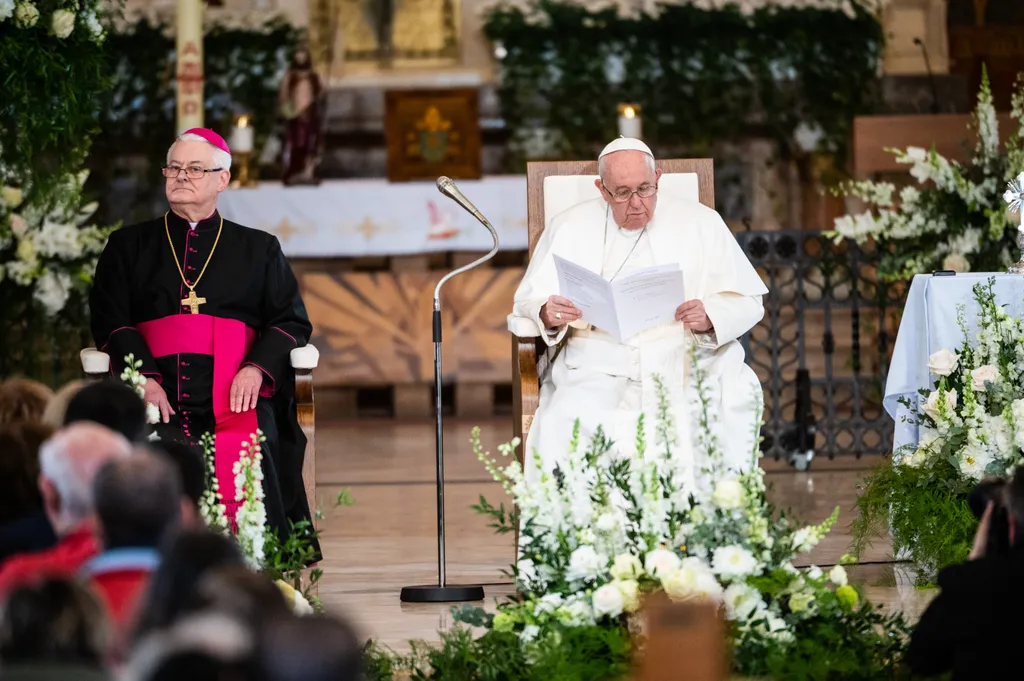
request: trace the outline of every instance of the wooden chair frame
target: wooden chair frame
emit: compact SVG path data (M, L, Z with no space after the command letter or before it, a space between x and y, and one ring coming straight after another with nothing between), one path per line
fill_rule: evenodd
M522 464L524 457L527 437L539 404L539 363L545 347L538 338L512 336L512 348L514 435L522 440L516 453ZM559 161L555 162L530 162L527 167L528 228L529 256L532 256L538 240L547 223L547 218L544 214L544 179L549 176L596 176L598 172L597 161ZM698 179L699 202L714 209L714 168L712 159L668 159L655 162L656 166L665 174L696 174Z

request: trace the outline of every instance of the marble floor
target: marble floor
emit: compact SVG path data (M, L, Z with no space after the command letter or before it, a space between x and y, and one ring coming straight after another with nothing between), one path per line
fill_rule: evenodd
M324 575L318 592L327 609L350 619L363 634L401 651L410 639L436 640L438 630L451 626L450 605L401 604L398 596L402 586L437 583L436 500L433 422L364 421L347 423L320 423L317 433L317 495L323 518ZM489 604L512 593L511 581L504 572L514 559L512 535L496 535L484 519L470 508L482 495L494 504L508 500L473 455L469 437L475 423L450 420L445 424L447 582L483 584ZM831 566L848 550L857 484L878 459L849 457L835 460L815 460L809 472L797 472L784 462L763 461L772 502L803 522L819 522L840 506L839 522L828 537L799 563ZM870 600L917 617L931 599L931 593L914 589L903 567L892 562L889 542L883 537L862 558L862 564L851 571L851 578L863 585ZM480 423L482 443L491 451L511 437L510 421L497 419ZM333 507L339 491L347 488L355 505Z

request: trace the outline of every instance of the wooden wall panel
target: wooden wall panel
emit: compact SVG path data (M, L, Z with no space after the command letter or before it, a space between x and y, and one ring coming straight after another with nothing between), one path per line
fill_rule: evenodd
M327 270L299 272L302 293L314 330L313 342L322 354L315 376L318 386L367 386L433 382L433 348L431 318L434 288L445 272L382 272L364 273ZM442 365L446 382L511 383L510 344L506 318L511 311L514 293L524 273L524 268L477 269L450 279L442 289L443 345Z

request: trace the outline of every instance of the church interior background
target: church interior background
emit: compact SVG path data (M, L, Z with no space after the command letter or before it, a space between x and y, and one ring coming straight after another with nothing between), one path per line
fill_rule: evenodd
M349 613L363 629L394 646L451 625L446 607L400 605L394 593L400 585L433 579L433 485L431 296L439 277L488 249L487 233L434 188L433 178L448 173L495 223L504 245L493 262L449 283L445 295L444 409L447 415L451 575L512 590L504 569L512 558L511 536L495 536L469 508L480 494L500 495L467 446L470 425L480 424L489 447L512 437L511 347L505 319L527 261L525 171L529 161L590 159L615 135L641 133L660 158L713 157L716 206L770 287L764 320L743 343L765 389L764 463L777 502L811 518L825 517L835 504L853 514L857 482L892 446L892 424L880 402L906 288L877 282L873 252L822 235L852 205L828 190L841 177L902 176L870 150L909 144L890 117L913 117L938 139L964 134L985 65L999 112L1008 111L1014 82L1024 67L1024 6L1017 0L891 0L879 14L849 19L844 34L795 10L745 36L749 55L730 48L739 30L725 11L701 29L683 6L638 29L649 43L607 40L617 12L589 2L553 4L548 18L515 21L488 0L210 0L203 6L205 124L224 133L246 171L245 181L225 191L221 208L229 218L277 234L299 278L321 356L316 372L318 496L324 509L325 575L319 591L326 604ZM128 223L163 212L161 157L174 133L176 82L175 29L180 0L127 0L110 41L117 63L111 95L88 159L87 194L99 200L96 224ZM283 185L281 152L287 133L279 88L293 51L306 45L321 85L314 179ZM67 312L67 333L45 353L20 354L20 340L38 331L9 328L0 360L0 374L27 372L55 384L77 376L76 349L88 345L80 316ZM902 581L883 539L877 542L858 576L881 601L914 613L927 603ZM845 554L849 536L839 529L811 558L825 565ZM351 490L355 506L330 509L330 502L343 487ZM675 48L662 64L652 56L672 42ZM754 74L744 69L754 62L770 64Z

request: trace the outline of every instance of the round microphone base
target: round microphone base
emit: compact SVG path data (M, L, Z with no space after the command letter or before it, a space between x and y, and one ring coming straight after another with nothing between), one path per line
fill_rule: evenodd
M476 585L449 585L445 586L433 585L423 585L421 586L410 586L402 588L400 596L401 602L414 603L437 603L482 601L484 597L484 590L482 586Z

